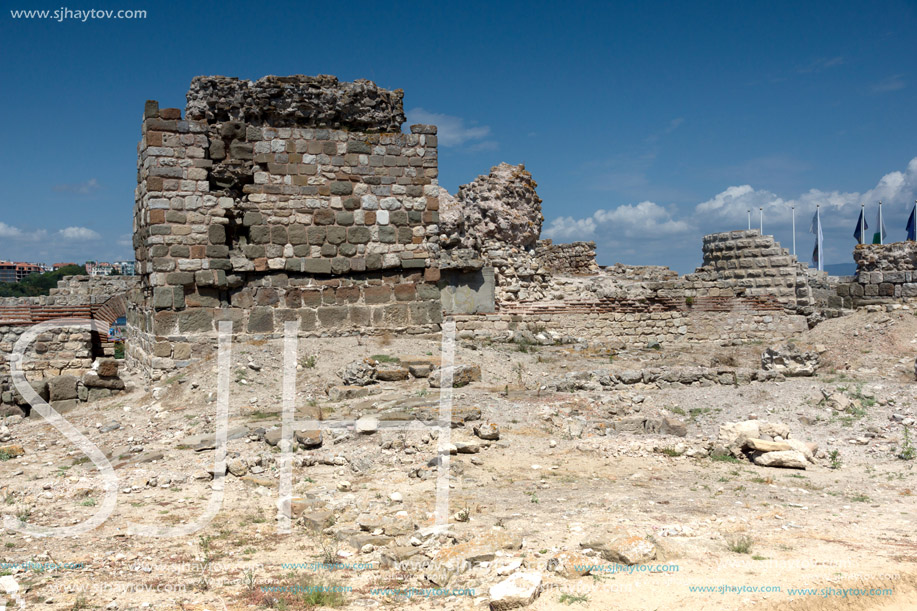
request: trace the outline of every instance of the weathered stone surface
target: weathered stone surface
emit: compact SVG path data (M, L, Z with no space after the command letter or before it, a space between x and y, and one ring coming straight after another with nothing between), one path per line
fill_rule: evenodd
M402 90L389 91L381 88L371 81L360 79L353 82L341 82L336 77L327 75L311 76L296 75L287 77L267 76L254 81L218 76L200 76L193 79L187 95L186 115L190 118L204 119L211 123L235 121L256 126L287 127L323 127L369 132L400 132L404 119Z
M533 245L538 239L543 221L541 210L541 201L535 190L536 184L523 165L515 166L502 163L492 168L488 176L480 176L471 183L462 186L454 199L444 197L440 201L440 232L444 236L443 245L450 248L460 247L480 250L485 240L495 240L511 246L525 247Z
M804 351L792 344L787 344L778 348L768 347L762 355L761 364L764 371L775 371L789 377L813 376L818 368L820 359L818 353L813 351Z
M350 386L365 386L374 383L376 379L377 371L376 367L370 362L370 358L362 361L356 361L352 362L340 370L337 375L341 378L344 384Z
M114 377L118 375L119 367L119 361L111 358L104 358L102 359L98 359L94 364L94 368L99 376L104 377Z
M304 447L304 448L309 449L320 447L323 441L323 438L321 430L294 430L294 439Z
M760 438L760 421L754 420L750 420L742 422L725 423L720 426L717 445L719 447L733 456L739 458L743 456L742 450L746 442L750 438Z
M327 389L329 400L334 402L341 401L368 396L370 393L370 389L365 387L345 386L334 386Z
M807 465L807 460L805 455L801 452L793 450L787 451L777 451L764 453L754 458L754 463L760 466L799 469L806 469Z
M499 440L500 436L500 430L497 424L493 422L484 422L473 426L473 432L478 437L485 440Z
M18 444L13 444L11 445L6 445L0 446L0 456L4 456L7 458L15 458L21 456L25 454L24 448Z
M433 365L428 363L418 363L414 364L411 364L407 367L411 375L416 378L426 378L430 375L433 370Z
M77 388L78 380L75 376L69 375L64 375L51 378L48 383L50 400L51 402L75 399L79 396Z
M377 417L373 416L363 416L355 421L355 430L360 433L365 434L371 434L376 432L379 427L379 421Z
M596 564L594 560L586 555L576 551L564 551L554 555L548 562L546 566L547 570L555 573L569 579L581 577L589 574L591 565Z
M776 442L753 438L745 439L745 447L748 449L760 452L769 452L788 451L793 449L788 443L782 442Z
M473 382L481 380L481 371L479 365L454 365L451 369L453 378L452 383L452 387L463 387ZM438 388L442 386L442 379L445 368L441 368L434 371L429 378L429 383L431 387Z
M657 552L654 544L645 538L622 532L615 532L600 538L587 540L580 543L580 547L584 549L592 549L601 553L603 558L609 561L627 565L644 564L656 558Z
M92 372L88 372L82 378L82 384L88 388L93 388L115 390L123 390L125 387L124 381L117 377L102 377L96 373Z
M542 576L537 572L517 572L508 578L493 586L489 589L490 607L491 611L501 611L523 607L533 603L541 592Z
M407 368L403 367L386 364L382 364L377 367L376 372L375 379L381 381L402 381L407 380L409 376L409 372Z

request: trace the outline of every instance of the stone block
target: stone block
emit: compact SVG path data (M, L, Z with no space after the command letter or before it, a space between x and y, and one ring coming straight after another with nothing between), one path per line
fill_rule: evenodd
M51 402L77 399L78 395L77 385L79 380L75 376L69 375L64 375L51 378L48 382L49 394L49 398Z
M318 308L316 313L320 324L324 328L339 328L345 325L347 321L349 311L347 307L329 306L323 306Z
M331 259L321 259L309 258L304 261L304 271L309 273L324 274L330 274L332 270Z
M249 314L248 331L252 333L272 333L274 330L274 325L273 308L269 307L254 307Z
M213 330L213 317L210 309L201 308L197 308L178 313L178 327L180 333L190 333L209 332Z

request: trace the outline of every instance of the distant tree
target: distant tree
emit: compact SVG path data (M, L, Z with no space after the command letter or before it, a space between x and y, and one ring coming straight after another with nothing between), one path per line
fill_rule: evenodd
M64 266L58 270L41 274L33 273L17 283L0 283L0 297L16 297L48 295L51 288L56 288L58 281L66 276L83 275L87 274L85 267L77 265Z

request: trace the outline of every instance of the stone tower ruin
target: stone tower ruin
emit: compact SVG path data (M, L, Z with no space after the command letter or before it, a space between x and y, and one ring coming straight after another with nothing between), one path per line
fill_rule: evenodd
M234 333L260 338L282 333L286 321L295 321L303 334L326 335L386 331L419 333L439 331L442 314L436 283L440 274L426 242L437 233L439 199L436 127L413 125L409 134L403 133L403 92L383 90L370 81L340 82L334 76L265 77L254 82L217 76L194 78L188 93L184 120L179 109L160 109L155 101L146 102L138 154L138 178L134 214L134 246L140 283L129 298L128 362L155 378L202 355L214 343L218 321L233 321Z

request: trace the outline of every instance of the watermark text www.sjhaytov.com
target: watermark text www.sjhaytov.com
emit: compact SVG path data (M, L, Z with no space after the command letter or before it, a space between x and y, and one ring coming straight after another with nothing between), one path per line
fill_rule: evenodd
M116 10L86 9L71 9L67 7L60 7L59 9L29 10L10 10L12 19L30 19L49 20L58 22L71 21L80 21L84 23L89 20L118 19L145 19L148 11L125 9Z

